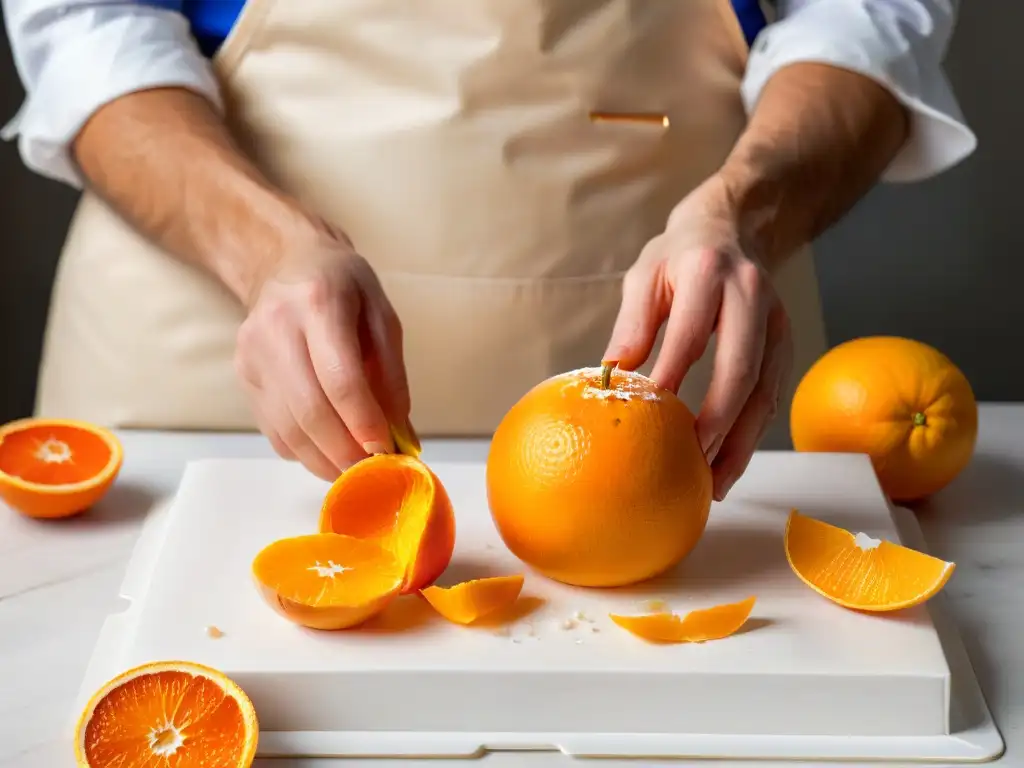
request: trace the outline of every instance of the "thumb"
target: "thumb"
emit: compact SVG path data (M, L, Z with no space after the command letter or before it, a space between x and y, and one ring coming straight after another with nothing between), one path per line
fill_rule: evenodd
M622 302L602 361L616 362L619 367L625 370L634 370L644 364L653 349L659 329L667 314L667 303L658 288L659 281L657 271L650 268L635 268L627 273L623 283Z

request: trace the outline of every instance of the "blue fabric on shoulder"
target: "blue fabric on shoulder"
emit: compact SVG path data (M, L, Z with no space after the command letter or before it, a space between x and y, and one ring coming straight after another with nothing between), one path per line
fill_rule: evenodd
M224 41L235 23L245 4L245 0L142 0L152 5L178 10L184 14L189 21L194 35L205 54L212 56ZM752 44L756 36L767 24L765 16L760 6L760 0L730 0L748 45Z

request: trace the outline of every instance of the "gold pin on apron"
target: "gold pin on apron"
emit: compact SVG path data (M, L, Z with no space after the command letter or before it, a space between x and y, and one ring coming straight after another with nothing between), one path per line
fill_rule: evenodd
M598 111L590 113L590 120L595 123L602 122L637 123L655 125L659 125L666 128L670 127L670 121L668 115L657 113L647 113L609 112Z

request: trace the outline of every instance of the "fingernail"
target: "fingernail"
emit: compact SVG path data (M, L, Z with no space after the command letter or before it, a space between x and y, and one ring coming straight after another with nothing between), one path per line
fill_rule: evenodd
M369 441L362 444L362 446L365 452L370 455L383 454L391 453L391 450L388 445L380 442Z
M716 502L720 502L723 501L731 490L736 481L735 477L727 478L723 480L717 493L713 497Z
M721 435L714 435L709 438L705 438L705 443L702 447L708 464L712 463L721 447L724 437Z

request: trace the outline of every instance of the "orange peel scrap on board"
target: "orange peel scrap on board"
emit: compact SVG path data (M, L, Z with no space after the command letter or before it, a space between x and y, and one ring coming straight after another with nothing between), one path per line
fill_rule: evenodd
M668 611L632 616L609 614L610 619L617 625L640 638L656 643L698 643L725 638L737 632L749 618L757 598L752 596L741 601L692 611L683 616Z
M792 510L787 521L784 543L787 561L798 578L820 595L844 607L860 611L883 612L912 607L926 602L943 588L955 569L955 564L888 541L870 538L801 514L796 510Z
M520 595L524 582L524 575L507 575L470 580L450 587L431 586L421 591L422 596L442 617L454 623L468 625L480 619L494 614L514 604Z

